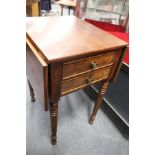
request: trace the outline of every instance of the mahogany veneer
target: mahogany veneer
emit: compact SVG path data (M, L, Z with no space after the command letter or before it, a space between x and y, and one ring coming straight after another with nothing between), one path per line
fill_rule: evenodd
M75 91L83 88L99 81L103 81L101 87L100 91L91 116L89 122L92 124L94 120L101 103L101 100L107 89L110 81L114 81L116 77L119 72L120 68L127 44L123 41L115 37L104 31L97 28L92 25L73 16L64 16L60 17L56 16L57 17L39 17L27 18L26 27L26 34L27 72L27 76L29 83L30 93L32 101L36 101L34 100L37 99L43 104L46 111L48 110L48 103L50 103L51 130L52 134L51 139L52 144L56 144L57 138L57 124L58 106L58 102L61 96Z

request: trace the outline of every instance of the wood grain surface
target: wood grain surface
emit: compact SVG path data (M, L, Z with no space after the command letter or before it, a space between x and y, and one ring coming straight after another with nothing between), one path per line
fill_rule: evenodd
M95 70L104 66L108 65L112 65L113 63L114 58L115 56L115 52L109 52L111 53L99 55L86 58L73 61L65 63L63 66L63 79L69 78L73 76L74 76ZM93 68L92 64L96 64L96 67Z
M62 95L67 94L74 91L78 89L80 89L86 86L89 86L89 84L92 84L101 80L106 79L107 79L111 70L112 66L108 67L107 67L96 70L89 73L83 74L74 78L72 78L68 80L63 81L62 84L61 93ZM92 82L88 83L88 79L92 80L90 81Z
M35 48L29 40L27 38L26 43L26 73L28 80L29 80L34 91L36 101L37 100L39 100L40 103L42 103L46 111L48 110L48 65L43 59Z
M32 101L34 97L42 103L43 103L45 110L48 110L48 100L49 98L50 106L51 132L52 132L51 139L52 144L55 145L57 141L57 129L58 107L58 103L61 96L65 95L95 83L101 81L103 82L92 114L90 118L90 123L93 123L98 110L101 104L101 100L107 89L109 84L109 81L113 81L116 77L118 75L125 51L127 44L123 41L100 29L86 22L79 19L74 16L55 16L51 17L28 17L26 21L26 37L27 35L26 44L26 66L27 78L31 84L30 86Z
M116 49L122 47L127 46L127 43L104 31L84 21L79 19L74 16L53 16L51 17L46 17L42 18L38 17L27 17L26 22L26 30L28 38L32 41L38 50L42 52L48 62L60 61L62 60L64 61L69 58L74 58L77 56L90 54L88 53L94 54L98 52L102 52L103 53L108 50Z

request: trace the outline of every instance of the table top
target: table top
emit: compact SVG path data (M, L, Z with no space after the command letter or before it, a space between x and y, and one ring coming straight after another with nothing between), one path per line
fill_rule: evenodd
M64 60L71 58L92 53L102 52L103 53L107 50L111 50L122 47L127 46L127 43L104 31L74 16L52 16L50 17L27 17L26 22L26 29L27 37L31 40L34 45L44 56L48 63L55 61L59 61Z
M76 1L70 0L60 0L56 2L53 3L57 4L61 4L62 5L75 7L76 5Z

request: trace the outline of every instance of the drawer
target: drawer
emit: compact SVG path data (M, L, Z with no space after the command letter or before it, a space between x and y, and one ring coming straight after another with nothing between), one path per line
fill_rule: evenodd
M74 61L70 62L64 63L63 68L63 79L65 79L81 74L91 71L104 66L111 65L113 64L113 62L115 55L116 51L106 54L99 55L87 58Z
M27 37L26 39L26 72L27 78L30 82L33 88L36 101L37 100L39 100L39 102L43 103L45 110L48 110L48 65L41 55L40 55L36 49Z
M108 67L102 68L101 69L95 70L91 72L77 76L73 78L63 81L61 87L61 95L63 95L76 90L86 86L90 84L90 83L94 83L104 79L107 79L111 70L112 66Z

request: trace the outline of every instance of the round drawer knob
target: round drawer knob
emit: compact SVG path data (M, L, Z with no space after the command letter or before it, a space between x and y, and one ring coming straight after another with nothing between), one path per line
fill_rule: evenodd
M90 65L91 69L94 69L98 67L96 63L97 62L92 61Z

